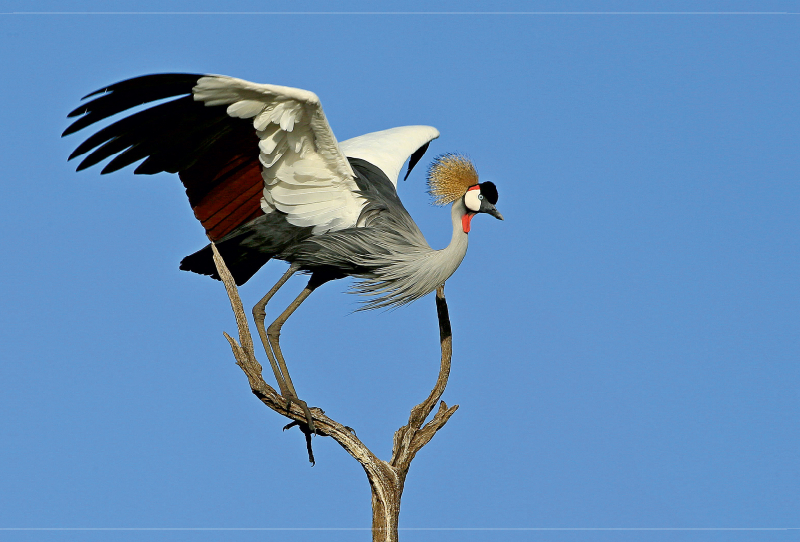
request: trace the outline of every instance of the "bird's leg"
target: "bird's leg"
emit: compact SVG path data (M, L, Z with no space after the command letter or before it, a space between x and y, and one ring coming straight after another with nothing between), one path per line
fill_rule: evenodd
M285 378L285 382L288 388L289 393L287 397L287 411L293 401L296 403L304 410L310 433L314 435L315 427L311 414L306 402L299 399L292 382L281 351L279 343L279 339L282 326L291 315L310 294L314 291L315 287L311 287L311 282L299 295L267 329L267 336L280 368L282 374Z
M265 308L267 304L275 294L289 279L299 268L292 264L280 279L254 307L252 311L257 329L277 382L283 397L291 401L290 393L283 376L278 366L274 355L270 346L264 324L266 315ZM290 407L288 403L287 410Z

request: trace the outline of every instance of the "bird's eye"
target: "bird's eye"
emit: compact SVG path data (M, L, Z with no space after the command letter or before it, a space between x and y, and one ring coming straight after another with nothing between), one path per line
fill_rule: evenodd
M483 195L479 194L478 197L479 200L483 200L484 199Z

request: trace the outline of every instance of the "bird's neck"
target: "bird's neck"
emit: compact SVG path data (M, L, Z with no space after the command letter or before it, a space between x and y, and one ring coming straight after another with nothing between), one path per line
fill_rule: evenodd
M454 245L463 244L466 248L468 237L468 233L464 231L464 216L469 213L462 199L459 199L451 205L451 216L453 227L453 233L450 245Z
M440 259L440 264L442 269L446 274L445 280L451 276L459 266L467 252L469 235L464 230L462 219L464 215L468 212L462 200L460 199L453 203L451 210L451 215L453 231L450 243L447 247L437 252Z

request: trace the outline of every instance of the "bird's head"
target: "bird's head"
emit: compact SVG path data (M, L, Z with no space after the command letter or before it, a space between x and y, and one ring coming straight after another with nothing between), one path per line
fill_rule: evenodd
M437 157L429 168L428 175L428 191L434 199L434 204L441 205L456 202L460 200L464 208L464 213L461 219L464 233L469 233L472 218L478 213L487 213L503 221L503 217L495 207L498 199L498 192L496 186L490 180L479 184L477 171L471 161L466 156L455 154L445 154Z

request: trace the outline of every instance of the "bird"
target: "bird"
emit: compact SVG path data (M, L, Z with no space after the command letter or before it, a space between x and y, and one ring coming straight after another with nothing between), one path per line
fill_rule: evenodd
M472 218L481 212L504 220L496 207L499 192L492 181L480 182L474 163L462 153L445 153L436 157L428 168L427 187L435 205L450 205L453 231L450 243L443 250L432 249L398 197L397 184L403 164L409 160L405 180L439 134L435 127L417 125L396 127L338 142L325 116L318 96L310 91L269 84L258 84L223 75L167 73L139 76L112 84L83 97L83 103L67 115L75 119L61 135L66 136L122 113L130 113L93 133L70 154L69 160L85 155L76 170L81 171L111 157L100 173L108 174L140 161L133 173L149 175L164 172L177 174L185 188L190 205L210 241L215 244L238 286L244 284L271 259L289 262L289 269L252 309L256 326L288 412L293 402L303 409L308 431L314 434L314 423L307 403L299 398L287 368L279 340L282 326L307 297L323 283L350 276L357 279L351 290L366 296L360 310L400 307L431 293L454 273L466 255ZM296 272L310 275L307 286L266 329L266 305L275 294ZM181 269L219 279L210 244L181 260Z

